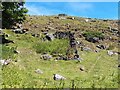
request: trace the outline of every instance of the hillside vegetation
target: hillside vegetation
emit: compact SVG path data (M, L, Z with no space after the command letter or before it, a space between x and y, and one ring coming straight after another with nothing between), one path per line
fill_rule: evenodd
M1 44L0 45L2 48L2 60L10 60L10 63L7 65L2 65L2 77L3 81L2 84L2 88L118 88L118 53L119 55L118 48L118 36L119 32L117 28L118 21L114 20L109 20L95 19L78 17L70 16L27 16L27 20L23 23L16 26L9 30L5 28L1 33L5 35L5 39L13 41L13 42ZM50 37L51 34L55 34L55 32L69 32L74 33L74 37L76 42L76 47L80 60L74 59L69 60L65 57L70 57L66 55L74 56L74 48L70 48L70 42L69 38L59 38L46 38L47 33ZM58 74L63 76L67 79L63 80L53 80L53 74ZM44 59L43 55L48 55L50 59ZM22 31L23 29L26 32L19 32L15 29L18 28ZM44 73L37 73L35 70L39 69ZM113 54L109 54L108 51L114 52ZM102 47L98 46L102 45ZM16 30L17 32L13 31ZM63 59L57 59L62 58ZM68 53L70 54L65 54Z

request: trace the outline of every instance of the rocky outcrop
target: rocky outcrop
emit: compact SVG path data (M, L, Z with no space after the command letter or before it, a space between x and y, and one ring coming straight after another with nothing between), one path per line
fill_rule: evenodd
M5 38L5 35L0 35L0 44L11 43L15 43L11 40L9 40Z

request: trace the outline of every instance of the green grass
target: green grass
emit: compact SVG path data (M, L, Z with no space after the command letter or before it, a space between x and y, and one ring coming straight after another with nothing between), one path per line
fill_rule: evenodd
M9 59L14 59L14 56L15 52L14 54L15 48L16 47L9 47L5 45L1 45L2 49L1 47L2 53L1 51L0 57L2 57L2 59L6 59L11 58Z
M117 65L118 61L118 57L117 55L109 56L107 55L107 51L103 50L98 53L92 52L79 51L79 55L83 58L83 62L73 61L75 60L63 61L65 60L55 61L54 59L47 61L40 59L40 53L46 52L50 53L50 54L56 51L60 53L65 54L66 48L68 45L68 40L60 40L56 39L56 40L50 42L48 41L42 42L40 38L33 37L29 34L26 35L24 34L17 35L12 32L8 30L3 31L11 36L7 38L16 42L8 44L9 49L7 47L7 50L11 49L13 47L18 47L15 49L19 52L14 59L18 60L15 63L14 60L8 65L4 67L3 66L2 75L3 80L2 87L3 88L118 88L118 70ZM53 74L56 73L66 77L66 80L62 81L54 81L53 78ZM41 69L43 72L43 74L38 74L34 72L37 69ZM85 71L80 71L80 66L84 66L85 67ZM36 51L39 52L39 53L36 53Z
M69 40L67 39L55 39L54 41L50 41L40 42L38 43L33 46L35 49L37 53L44 53L57 54L61 54L65 55L67 50L69 46Z
M11 88L18 87L20 88L25 87L30 88L34 87L39 88L45 87L43 88L58 88L62 87L65 88L72 87L73 85L72 83L74 79L74 87L81 88L91 88L94 83L94 87L99 88L113 88L117 87L117 69L114 65L118 64L117 63L117 60L114 59L118 59L115 56L111 57L107 57L101 56L100 61L99 59L96 63L96 58L100 55L98 54L90 53L86 52L82 54L88 57L82 58L85 60L80 63L79 63L76 61L55 61L53 60L49 61L45 61L38 59L34 59L34 57L28 55L27 54L25 58L19 58L20 60L19 62L13 63L7 66L3 69L3 78L4 80L3 87L13 87ZM58 74L62 75L68 79L64 81L54 81L53 79L53 75L54 73L58 73ZM34 70L38 69L38 68L42 70L44 73L40 75L35 73ZM79 69L79 68L82 64L85 67L86 71L87 72L81 72ZM100 53L102 54L106 53L104 52ZM92 56L94 58L89 58ZM26 57L30 56L29 57L29 58ZM83 55L82 57L84 57ZM113 62L114 60L114 64ZM14 70L13 68L14 66ZM60 84L61 82L61 86ZM64 87L63 85L64 83Z

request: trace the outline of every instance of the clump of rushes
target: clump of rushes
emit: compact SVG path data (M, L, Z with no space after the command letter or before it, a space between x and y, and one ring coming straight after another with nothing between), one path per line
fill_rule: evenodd
M65 55L68 47L69 45L69 40L67 39L56 39L53 41L47 41L38 43L35 45L34 46L35 49L37 53L43 53L56 54L61 54Z

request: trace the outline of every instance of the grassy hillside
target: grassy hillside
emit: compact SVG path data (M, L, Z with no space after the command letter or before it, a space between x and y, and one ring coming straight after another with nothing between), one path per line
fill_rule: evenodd
M84 18L78 18L77 16L75 20L67 19L63 20L59 19L56 19L55 16L28 16L26 21L23 24L24 28L28 28L29 30L27 34L16 34L10 30L4 30L4 33L8 35L7 39L14 41L14 43L2 44L1 45L4 51L3 52L4 59L9 59L13 60L9 64L2 67L2 77L3 81L2 86L4 88L117 88L118 86L118 55L113 54L115 55L110 56L107 54L107 50L101 50L97 53L93 51L83 51L82 52L80 48L77 48L80 56L83 60L79 62L80 61L74 60L56 60L54 56L51 60L43 60L41 57L42 53L46 52L50 54L51 54L55 51L64 55L66 50L66 47L68 47L68 40L63 39L63 40L56 39L53 41L45 41L43 42L41 38L43 37L42 31L46 30L45 27L52 22L52 24L48 26L53 28L49 29L49 32L53 32L57 30L61 31L65 31L67 30L65 25L69 23L70 27L69 26L69 30L75 32L76 39L83 42L86 46L90 47L93 50L97 48L95 46L99 43L93 43L86 41L84 37L80 38L77 37L85 31L98 31L102 32L103 29L106 30L105 35L111 36L112 37L117 38L117 36L112 35L108 28L112 21L105 22L101 20L96 20L96 22L84 22ZM100 44L108 43L106 44L111 45L115 48L112 48L113 51L117 51L117 41L116 41L105 40L100 42ZM59 74L65 77L67 79L65 80L59 80L57 81L53 80L53 74ZM39 74L34 71L37 69L43 70L43 74ZM40 34L40 37L34 37L30 34ZM11 48L15 49L18 53L15 54L11 49ZM86 69L83 71L79 70L82 66ZM54 28L58 27L61 29L56 29ZM96 28L95 27L96 25L100 26ZM112 27L117 27L113 25ZM77 31L74 30L77 28ZM93 26L90 28L88 27Z

